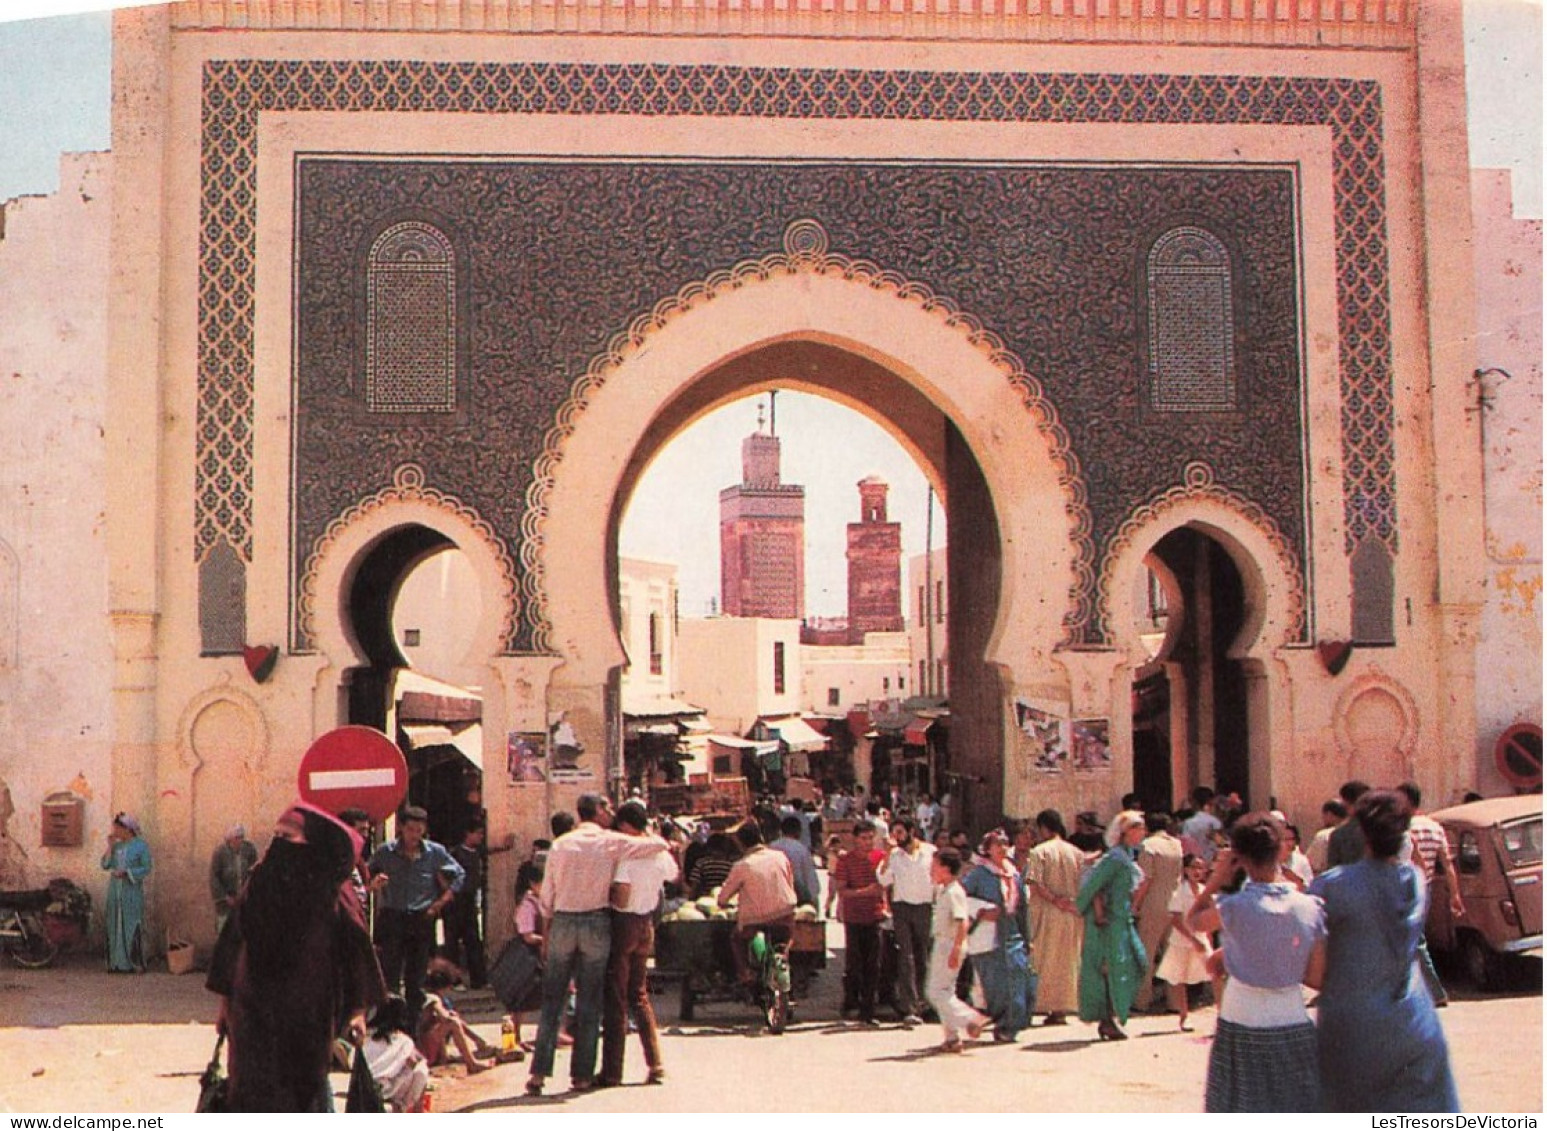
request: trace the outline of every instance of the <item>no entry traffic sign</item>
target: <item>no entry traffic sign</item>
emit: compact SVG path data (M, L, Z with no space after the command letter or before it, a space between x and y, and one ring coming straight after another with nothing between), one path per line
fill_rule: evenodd
M1514 786L1521 789L1539 789L1543 780L1542 749L1542 727L1532 723L1521 723L1509 727L1497 740L1495 748L1495 764L1500 773Z
M377 823L396 811L406 795L408 776L406 761L400 749L381 731L362 725L349 725L330 731L317 739L302 758L298 773L298 789L302 799L335 814L349 807L361 808Z

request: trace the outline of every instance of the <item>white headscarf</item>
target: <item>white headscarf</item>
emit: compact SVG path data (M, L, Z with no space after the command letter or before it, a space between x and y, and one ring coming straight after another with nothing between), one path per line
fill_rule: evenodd
M1128 828L1145 825L1145 819L1142 812L1130 809L1119 812L1110 822L1104 834L1104 842L1109 847L1115 847L1120 844L1124 833Z

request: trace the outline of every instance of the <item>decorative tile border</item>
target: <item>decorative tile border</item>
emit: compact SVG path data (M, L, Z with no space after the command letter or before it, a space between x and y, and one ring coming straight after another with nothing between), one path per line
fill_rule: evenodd
M1414 41L1418 0L1339 0L1335 3L1275 0L917 0L427 0L190 0L170 5L173 25L177 28L445 32L731 36L881 37L973 40L1095 42L1326 47L1410 47Z
M1182 483L1165 490L1134 510L1104 551L1096 608L1100 640L1111 640L1108 614L1116 609L1118 577L1113 573L1117 561L1144 531L1165 520L1169 513L1190 503L1201 501L1222 505L1258 531L1276 551L1279 572L1288 580L1288 611L1284 638L1268 642L1272 647L1307 641L1306 583L1296 553L1271 516L1254 503L1218 484L1212 467L1205 461L1192 461L1183 470Z
M512 640L520 610L515 566L504 543L494 529L474 509L455 497L427 484L424 469L409 462L394 469L392 485L383 488L337 517L316 541L306 561L299 585L298 617L299 627L297 644L304 649L315 648L317 635L318 580L323 562L340 540L359 524L370 521L379 511L405 504L422 504L442 512L448 519L469 525L483 541L491 557L498 564L501 581L500 601L505 614L500 635L502 640Z
M263 111L328 111L679 115L838 119L1160 124L1251 124L1329 127L1333 166L1344 474L1345 548L1373 534L1395 552L1397 542L1382 102L1379 84L1368 80L1250 76L904 72L649 64L465 63L378 60L316 61L251 59L207 62L203 75L195 555L199 560L224 539L250 563L252 552L252 411L257 122Z

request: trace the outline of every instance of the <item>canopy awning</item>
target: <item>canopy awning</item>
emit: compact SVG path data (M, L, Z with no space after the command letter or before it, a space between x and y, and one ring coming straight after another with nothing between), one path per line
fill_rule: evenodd
M414 722L455 723L478 722L482 717L482 701L476 698L452 695L444 695L421 691L405 691L398 702L399 719Z
M708 740L711 744L735 750L748 750L761 754L770 751L777 751L779 743L775 741L759 741L733 736L718 734L711 734Z
M909 725L915 721L915 716L907 713L897 712L877 712L872 715L871 722L874 730L884 735L895 738L900 738Z
M473 726L455 730L445 726L429 724L399 723L414 750L422 750L439 746L453 747L482 772L483 768L481 727Z
M786 746L793 752L808 752L821 751L827 749L827 739L799 717L766 720L766 727L777 733Z
M652 735L676 738L680 733L676 723L649 723L647 724L629 725L626 730L626 734L630 736L637 735Z
M922 746L926 745L928 733L936 720L932 718L917 717L904 728L904 745Z
M626 689L622 698L621 713L628 718L668 719L683 716L703 716L704 709L682 700L669 696L654 694L635 694Z

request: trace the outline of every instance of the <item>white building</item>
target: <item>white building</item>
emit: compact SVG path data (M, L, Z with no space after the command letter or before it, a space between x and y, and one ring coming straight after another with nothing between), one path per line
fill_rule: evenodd
M721 617L681 620L678 629L680 679L683 698L704 706L710 725L716 732L742 736L761 719L797 715L802 708L800 622L796 620Z
M911 695L947 699L949 692L949 658L948 654L949 626L949 590L947 574L947 547L940 546L928 554L911 556L908 563L908 596L910 615L907 619L907 633L913 677Z
M707 767L705 736L709 728L702 709L682 697L679 684L678 597L677 566L673 563L636 558L619 558L619 607L621 638L629 660L620 677L624 772L630 783L641 784L640 779L679 780L683 774L704 773ZM680 771L665 764L672 760L680 764Z
M911 670L909 633L867 633L863 645L803 645L800 657L804 709L813 714L837 714L855 706L882 700L900 699L915 693Z

